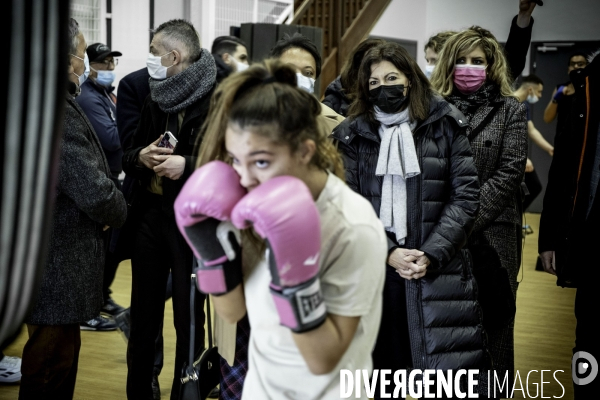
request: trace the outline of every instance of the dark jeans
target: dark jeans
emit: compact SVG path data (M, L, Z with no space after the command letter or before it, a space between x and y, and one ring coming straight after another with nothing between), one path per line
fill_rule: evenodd
M600 362L600 354L597 325L598 319L598 311L597 307L600 302L600 295L598 294L597 281L593 281L591 285L578 288L575 300L575 315L577 320L576 331L576 341L573 353L583 351L591 354L596 359L596 368L597 370ZM600 371L597 371L598 375L592 382L586 385L582 385L574 384L574 399L580 400L597 398L600 391Z
M160 332L155 341L155 349L154 370L154 374L158 376L162 370L164 362L164 350L163 327L163 323L161 323ZM165 297L165 301L169 300L172 296L172 275L170 272L168 279Z
M401 278L394 268L386 265L386 275L383 293L383 309L381 322L378 336L373 353L373 369L389 369L393 372L397 370L404 369L412 365L412 357L410 351L410 345L408 327L405 284L405 280ZM376 390L375 399L380 399L379 385ZM388 386L388 394L391 390Z
M523 212L527 211L528 208L535 199L541 193L542 189L542 185L538 176L536 170L525 174L524 181L527 187L529 194L523 198Z
M72 399L73 397L76 380L81 342L80 335L80 325L77 323L66 325L27 325L29 338L23 350L21 370L22 375L19 394L19 400L38 399Z
M109 298L111 293L110 287L114 280L119 263L117 256L112 252L108 251L107 247L106 253L104 269L103 286L103 298L105 303ZM114 233L114 229L110 227L109 232L109 239ZM107 244L108 244L110 240L107 240Z
M105 303L111 295L110 287L114 280L119 263L119 258L115 253L110 251L110 245L113 235L118 234L120 231L113 228L109 228L107 238L105 252L105 261L103 283L103 296ZM118 178L118 174L113 174L111 179L117 188L122 191L122 185Z
M147 193L144 208L141 212L136 235L132 264L131 322L127 359L128 363L127 394L129 399L152 399L152 390L151 385L154 367L156 339L159 334L164 315L165 294L169 272L172 271L173 287L173 304L174 322L177 340L171 399L178 399L182 366L189 356L190 310L190 277L192 270L192 253L176 226L174 216L165 214L162 210L162 199L158 196ZM199 355L204 345L204 296L198 293L195 304L196 322L195 353Z

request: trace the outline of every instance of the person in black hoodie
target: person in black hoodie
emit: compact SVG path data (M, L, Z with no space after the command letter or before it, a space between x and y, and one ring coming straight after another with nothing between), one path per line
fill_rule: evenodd
M174 321L177 337L174 377L171 394L172 399L178 399L182 366L188 356L190 316L190 276L192 269L192 253L175 224L173 204L182 186L195 168L196 160L194 149L201 126L205 120L216 81L216 66L212 55L200 46L198 33L189 22L182 20L170 20L156 29L150 48L147 65L150 76L150 96L146 98L139 123L133 136L127 139L124 146L123 167L126 174L136 179L129 203L136 213L135 228L135 243L132 256L131 330L128 345L128 367L127 390L128 398L152 398L152 386L155 340L163 320L166 288L169 269L172 273ZM196 296L196 355L204 343L204 330L203 295ZM174 149L158 146L167 129L178 139Z
M242 40L234 36L219 36L213 42L211 52L214 57L217 68L217 82L219 83L233 72L240 72L248 68L249 62L246 45Z
M469 143L464 130L467 125L464 115L432 90L428 80L406 50L396 43L385 43L369 50L365 55L359 70L357 97L349 109L350 116L332 133L344 158L347 184L370 202L384 224L388 239L388 254L385 279L382 320L373 356L374 368L396 370L411 368L451 370L484 368L486 361L484 334L468 253L462 250L473 227L479 203L479 182Z
M600 379L592 377L598 373L600 354L597 330L599 296L597 288L600 275L595 249L600 241L600 206L598 202L598 184L600 180L600 115L597 111L600 106L600 51L591 57L586 68L571 70L570 77L574 87L573 104L566 136L557 138L556 148L550 169L540 222L538 249L545 271L557 276L557 285L564 287L576 287L575 314L577 321L573 362L574 391L575 399L589 399L597 397L600 386ZM582 368L587 361L589 368Z

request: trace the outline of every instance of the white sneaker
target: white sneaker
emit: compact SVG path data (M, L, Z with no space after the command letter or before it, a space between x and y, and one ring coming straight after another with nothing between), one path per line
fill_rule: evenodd
M16 357L4 356L0 361L0 383L13 383L21 380L21 358Z

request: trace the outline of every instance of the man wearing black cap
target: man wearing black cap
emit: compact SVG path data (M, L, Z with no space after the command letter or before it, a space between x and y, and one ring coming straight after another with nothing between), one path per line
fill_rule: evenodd
M111 171L111 177L117 188L122 189L118 178L122 170L122 158L123 152L121 145L116 122L116 97L113 93L114 88L112 84L115 78L114 68L118 63L117 57L122 56L121 52L111 50L107 45L100 43L95 43L87 47L86 51L90 62L90 76L81 87L81 94L76 99L91 123L99 139ZM101 312L113 317L124 309L114 302L110 296L110 286L115 277L118 261L112 251L107 251L106 255L103 286L104 304ZM80 329L100 331L115 330L117 326L110 320L100 315L95 318L82 324ZM114 234L111 229L110 235Z

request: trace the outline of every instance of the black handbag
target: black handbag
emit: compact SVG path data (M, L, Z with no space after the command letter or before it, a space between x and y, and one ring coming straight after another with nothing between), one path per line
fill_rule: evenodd
M473 261L473 274L477 283L478 289L478 301L483 312L483 325L486 330L490 330L499 329L505 327L514 319L516 311L516 302L510 284L508 272L502 265L497 252L491 245L483 244L473 245L469 247Z
M217 347L213 345L211 316L210 303L210 297L206 295L207 322L207 326L209 345L207 349L203 351L198 360L194 361L195 333L195 307L196 275L192 273L191 278L190 303L190 340L189 361L182 366L181 385L179 395L179 400L205 400L209 394L220 382L221 377L220 362L220 357Z

